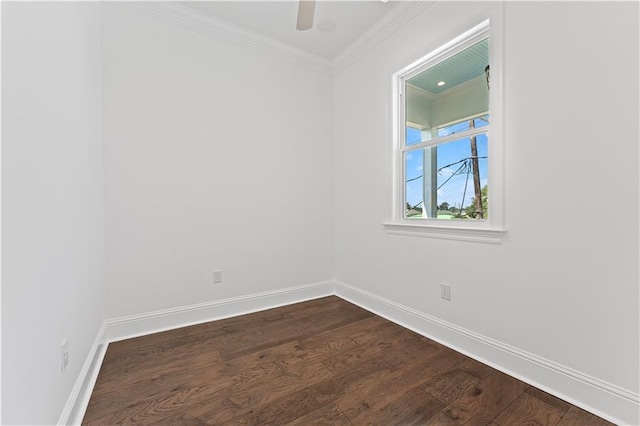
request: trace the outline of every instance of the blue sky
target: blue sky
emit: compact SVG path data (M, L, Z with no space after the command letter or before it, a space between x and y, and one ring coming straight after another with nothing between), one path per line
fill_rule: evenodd
M471 156L470 139L466 138L438 145L437 158L438 169L450 164ZM459 207L463 197L465 182L467 177L465 173L453 177L438 190L437 205L447 202L451 206ZM406 180L423 175L423 150L419 149L405 154L406 166ZM406 200L413 206L422 201L422 193L423 177L406 183ZM486 157L488 153L488 140L486 134L481 134L476 137L478 157ZM461 163L442 169L438 176L438 186L445 182L459 167ZM473 177L470 173L463 206L471 204L474 196ZM479 159L481 187L487 185L487 159ZM421 135L419 130L407 128L407 144L415 143L420 140Z

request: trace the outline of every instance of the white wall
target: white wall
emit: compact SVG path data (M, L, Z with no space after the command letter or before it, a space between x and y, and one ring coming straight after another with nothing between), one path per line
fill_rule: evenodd
M390 75L481 20L489 6L483 3L442 2L431 7L334 79L334 178L335 276L338 280L638 394L639 387L638 224L638 4L628 3L597 3L507 2L505 13L506 218L508 232L501 246L391 235L386 234L381 224L390 215L391 187ZM448 302L439 298L439 283L452 284L452 300Z
M101 119L100 21L98 4L80 3L34 3L2 2L2 338L2 424L56 424L103 320L104 283L104 230ZM66 372L60 373L60 344L65 337L69 340L70 363Z
M332 278L332 94L330 78L115 6L103 5L103 59L107 237L108 317L112 318L318 282ZM223 269L224 284L212 285L213 270Z

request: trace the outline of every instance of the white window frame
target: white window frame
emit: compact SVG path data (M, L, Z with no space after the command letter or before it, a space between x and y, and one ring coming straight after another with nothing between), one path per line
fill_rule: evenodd
M392 97L393 181L393 202L391 218L385 221L384 226L388 234L415 236L500 244L506 231L504 224L504 147L503 76L503 39L502 8L498 7L489 18L450 40L413 63L392 75L393 92ZM404 152L416 146L404 147L406 124L404 94L404 85L407 80L479 41L490 37L489 60L491 67L489 101L489 113L491 124L488 132L489 142L488 177L490 188L488 195L490 209L488 219L476 220L446 220L434 218L405 218L405 201ZM466 131L451 136L451 140L464 138ZM485 131L483 127L477 129L478 133ZM438 142L442 142L444 138L438 138ZM428 146L430 142L421 143Z

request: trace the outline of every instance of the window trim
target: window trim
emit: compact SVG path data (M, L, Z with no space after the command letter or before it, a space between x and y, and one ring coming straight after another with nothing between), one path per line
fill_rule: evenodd
M390 217L382 224L388 234L500 244L506 231L504 224L504 172L503 47L503 5L493 9L486 19L459 35L450 37L448 41L411 64L392 75L392 125L393 155L392 209ZM491 38L489 56L491 67L491 89L489 95L489 113L492 121L488 132L490 143L490 156L488 166L488 174L491 185L489 196L490 214L487 220L464 220L456 221L431 218L413 218L409 219L404 217L403 154L407 150L404 146L404 127L401 120L405 120L404 89L404 82L435 64L448 58L465 48L487 37ZM464 132L456 134L457 138L463 137Z

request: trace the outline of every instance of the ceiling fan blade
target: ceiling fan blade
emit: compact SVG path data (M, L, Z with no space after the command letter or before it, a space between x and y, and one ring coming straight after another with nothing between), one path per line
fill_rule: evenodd
M296 30L307 30L313 27L314 14L315 8L315 4L316 0L299 0L298 14L297 21Z

